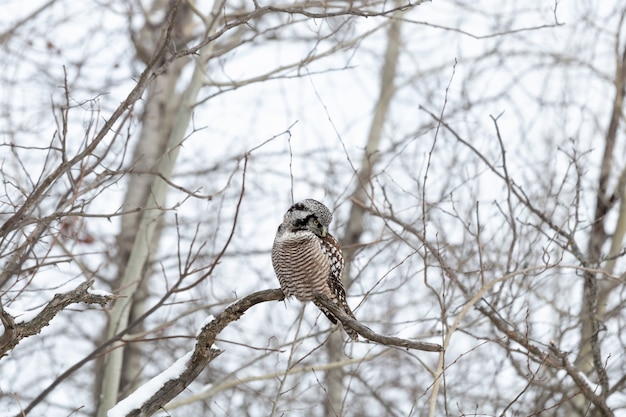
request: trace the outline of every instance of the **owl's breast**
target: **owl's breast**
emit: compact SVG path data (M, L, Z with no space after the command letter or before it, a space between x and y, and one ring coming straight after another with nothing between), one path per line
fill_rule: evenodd
M329 258L322 249L321 240L311 232L305 231L283 233L275 239L272 251L272 263L282 289L287 297L293 296L302 301L309 301L314 299L316 294L323 294L330 295L328 280L331 268Z

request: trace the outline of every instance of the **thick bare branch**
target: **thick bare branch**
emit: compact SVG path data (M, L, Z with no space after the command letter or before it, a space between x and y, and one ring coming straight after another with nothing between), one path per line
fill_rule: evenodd
M113 295L102 295L90 293L89 289L95 280L90 280L82 283L73 290L60 294L56 294L53 298L32 320L22 323L18 322L7 312L4 309L0 312L2 317L2 323L5 328L4 334L0 340L0 357L4 356L7 352L11 350L24 339L37 334L52 321L54 317L68 306L72 304L83 303L105 305L116 297Z

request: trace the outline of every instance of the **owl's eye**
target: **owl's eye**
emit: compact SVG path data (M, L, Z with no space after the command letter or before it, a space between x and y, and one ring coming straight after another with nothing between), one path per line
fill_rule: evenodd
M317 219L313 219L312 223L313 223L314 226L319 226L320 223L319 222Z

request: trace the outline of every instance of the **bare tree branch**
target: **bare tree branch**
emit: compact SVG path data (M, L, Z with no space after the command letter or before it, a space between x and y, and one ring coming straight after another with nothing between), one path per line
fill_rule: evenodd
M318 295L317 300L335 315L341 321L343 325L355 331L365 338L383 345L392 346L397 346L405 348L433 352L440 352L443 350L442 346L434 343L420 342L408 339L404 339L390 336L386 336L376 333L366 326L351 318L326 296L322 295Z
M70 305L80 303L105 305L105 304L117 297L113 295L101 295L89 293L89 289L94 282L94 279L82 283L73 290L60 294L56 294L50 302L31 320L24 323L16 322L14 318L5 310L0 311L3 326L5 327L5 331L0 340L0 358L17 345L22 340L26 338L37 334L45 327L49 324L56 315Z

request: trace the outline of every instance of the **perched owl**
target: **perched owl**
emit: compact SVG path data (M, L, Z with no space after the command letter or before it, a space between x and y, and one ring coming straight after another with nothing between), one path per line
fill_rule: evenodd
M332 219L332 214L326 206L314 199L307 199L293 205L284 215L283 222L278 228L275 238L272 251L272 263L282 289L286 297L293 296L302 301L313 301L328 318L331 322L336 324L337 320L331 312L315 301L315 295L324 294L340 306L348 315L355 318L346 300L345 290L341 279L344 266L344 260L341 249L337 241L327 230ZM345 330L354 341L358 340L358 334L349 328Z

